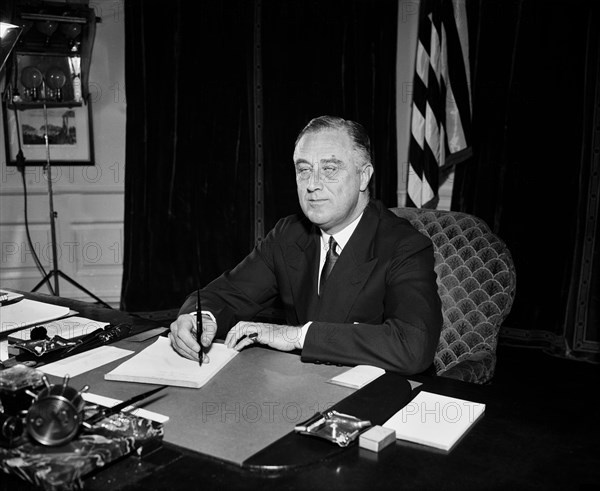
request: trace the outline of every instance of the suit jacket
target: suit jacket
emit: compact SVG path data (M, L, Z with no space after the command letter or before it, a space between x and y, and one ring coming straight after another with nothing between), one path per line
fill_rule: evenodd
M282 218L270 232L238 266L225 273L201 290L202 307L215 315L218 326L217 338L222 338L239 320L250 320L277 299L283 304L288 325L301 325L312 320L302 351L302 360L350 365L369 364L405 374L419 373L431 365L437 347L442 321L441 304L437 289L432 242L412 227L409 222L392 213L379 202L371 200L351 238L342 251L320 297L317 292L319 264L320 230L300 214ZM186 313L195 310L195 292L188 297L179 313Z

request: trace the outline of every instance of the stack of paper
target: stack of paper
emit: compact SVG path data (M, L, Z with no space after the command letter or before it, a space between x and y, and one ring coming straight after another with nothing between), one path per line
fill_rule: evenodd
M70 308L36 301L28 299L23 299L15 303L4 305L0 307L0 333L7 333L30 326L58 319L66 316L70 314Z
M228 348L223 344L213 343L208 352L209 361L204 361L202 365L195 361L184 358L173 350L168 339L160 336L153 344L105 375L106 380L148 383L160 385L169 385L196 388L200 388L205 384L222 368L237 355L238 351Z
M385 373L384 369L378 367L367 365L358 365L345 372L329 380L330 383L347 387L358 389L371 382Z
M131 355L133 351L120 348L113 346L102 346L74 355L62 359L55 362L40 366L39 370L47 374L63 377L67 376L73 377L89 371L126 356Z
M449 451L483 414L485 409L485 404L478 403L422 391L409 403L382 426L395 430L397 439L404 440Z

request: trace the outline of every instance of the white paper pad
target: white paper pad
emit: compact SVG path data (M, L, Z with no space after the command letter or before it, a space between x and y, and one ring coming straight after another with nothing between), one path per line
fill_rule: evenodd
M213 343L208 352L209 362L205 362L200 366L198 362L183 357L176 353L171 346L168 337L159 337L155 342L104 376L105 380L123 381L177 386L195 388L200 388L205 384L220 370L240 352L219 343Z
M170 417L161 414L146 410L141 408L130 410L133 406L128 406L121 411L153 421L160 423L164 423L168 421ZM87 402L110 408L123 401L120 400L91 393L84 392L81 397Z
M485 411L485 404L468 401L427 392L421 391L409 404L399 411L381 426L395 430L397 439L404 440L449 451Z
M347 387L358 389L371 382L385 373L384 369L378 367L367 365L358 365L339 375L329 380L328 382Z
M9 358L8 347L8 342L7 340L3 340L1 341L0 342L0 361L3 361L8 359Z
M0 332L5 333L16 330L57 319L69 315L70 309L67 307L44 303L28 299L23 299L18 302L0 307Z
M61 377L69 375L71 378L134 353L134 351L124 349L111 346L100 346L100 347L92 349L37 368L44 373Z

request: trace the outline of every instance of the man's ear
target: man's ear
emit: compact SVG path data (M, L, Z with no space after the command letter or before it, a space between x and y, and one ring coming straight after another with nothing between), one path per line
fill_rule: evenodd
M370 181L374 171L372 164L368 164L363 166L359 172L360 174L360 191L363 192L367 190Z

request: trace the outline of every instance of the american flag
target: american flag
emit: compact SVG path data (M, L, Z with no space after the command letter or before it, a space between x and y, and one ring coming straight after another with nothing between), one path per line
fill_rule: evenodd
M440 175L453 173L453 166L471 156L470 138L471 130L470 74L468 59L468 38L465 0L421 0L419 16L419 28L413 90L411 133L409 146L408 189L407 206L422 208L436 208L439 198Z

